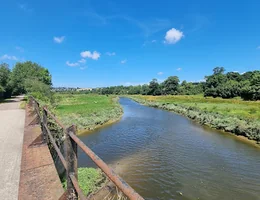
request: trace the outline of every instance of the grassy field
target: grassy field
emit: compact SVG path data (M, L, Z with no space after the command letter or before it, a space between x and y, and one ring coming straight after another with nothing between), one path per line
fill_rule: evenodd
M68 94L56 94L56 97L58 104L55 110L55 112L59 118L65 125L69 125L73 124L77 125L78 129L82 130L84 129L91 130L98 126L99 126L110 121L114 121L120 118L121 114L122 114L122 110L119 104L116 96L94 95L88 95L82 94L78 95L72 94L74 95Z
M237 135L241 135L256 141L260 144L260 102L243 101L239 99L204 98L203 96L196 95L184 96L186 95L178 96L148 96L134 95L129 97L140 103L148 106L155 107L175 112L183 115L203 125L233 133Z
M206 98L201 95L187 95L165 96L145 96L135 95L134 97L149 101L151 101L163 103L172 103L187 106L195 107L204 111L206 111L214 113L219 113L225 115L233 116L251 119L256 119L260 120L260 101L243 101L239 99L230 99L214 98L208 97Z

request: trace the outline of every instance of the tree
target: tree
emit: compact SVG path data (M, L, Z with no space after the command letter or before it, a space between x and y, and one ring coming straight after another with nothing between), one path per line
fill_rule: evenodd
M148 95L160 95L161 93L160 86L157 80L158 79L154 79L150 82L149 87Z
M179 78L176 76L172 76L168 77L162 84L163 92L165 94L177 94L178 92L179 82Z
M39 65L39 64L31 62L32 61L28 61L23 63L20 62L16 63L15 67L13 69L11 77L11 81L13 89L13 91L15 94L19 94L27 92L26 90L25 83L26 79L33 79L41 82L47 85L51 86L52 84L51 80L51 76L48 70Z
M192 95L199 94L203 93L203 83L190 82L184 81L183 81L180 86L179 89L179 94L186 95Z
M219 92L223 90L221 90L221 85L224 85L227 81L228 80L226 75L222 73L226 70L222 67L217 67L213 69L213 75L205 77L206 81L204 91L204 96L211 96L215 97L220 96Z
M48 102L52 104L54 104L54 100L53 93L52 94L50 86L36 79L26 79L24 84L25 84L26 91L32 95L37 99L39 99L45 102L45 103Z
M223 74L225 71L224 67L216 67L213 69L214 75L220 74Z
M11 97L12 89L10 85L10 82L11 72L9 68L9 65L5 63L1 64L0 65L0 93L1 91L3 95L1 95L5 98Z
M260 71L255 71L251 73L250 74L250 79L243 82L243 85L241 91L241 97L245 100L260 100Z
M242 81L243 78L242 77L238 72L229 72L226 74L227 78L227 79L232 80L239 82Z

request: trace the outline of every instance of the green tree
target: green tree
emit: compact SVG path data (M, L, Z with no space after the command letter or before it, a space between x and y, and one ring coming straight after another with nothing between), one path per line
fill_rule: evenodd
M204 91L204 96L211 96L215 97L220 96L220 91L222 91L221 89L221 85L224 85L227 81L228 80L226 75L224 74L223 74L225 70L223 67L217 67L213 69L213 75L205 77L206 81Z
M33 79L41 82L47 85L51 86L52 84L51 80L51 76L48 70L39 65L39 64L31 62L32 61L28 61L23 63L20 62L16 63L12 71L11 81L14 93L17 94L25 93L26 92L25 81L28 79Z
M158 79L153 79L149 84L149 88L148 95L161 95L160 85L159 84L157 80Z
M171 76L167 78L162 84L163 95L164 94L177 94L178 92L179 82L179 78L176 76Z
M255 71L251 73L250 74L250 79L243 82L243 85L241 91L241 97L245 100L260 100L260 71ZM248 72L247 76L249 74Z
M213 69L214 75L220 74L223 74L225 71L224 67L216 67Z
M231 80L239 82L243 80L242 76L237 72L228 72L226 75L228 80Z
M12 89L10 84L11 72L9 68L9 65L5 63L1 63L3 64L0 64L0 93L1 91L3 95L1 95L5 98L11 97Z

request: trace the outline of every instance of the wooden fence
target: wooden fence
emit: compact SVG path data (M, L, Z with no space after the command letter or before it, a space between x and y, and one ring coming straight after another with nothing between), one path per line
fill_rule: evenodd
M144 199L119 176L101 159L89 148L77 137L76 132L77 131L76 126L73 125L67 128L48 110L46 106L41 107L38 101L34 98L30 96L30 103L33 107L37 115L38 119L41 124L42 131L44 142L52 144L66 171L67 187L66 195L66 199L74 199L87 200L87 198L84 194L79 186L77 173L78 169L77 162L78 157L77 155L78 147L80 147L92 160L107 176L130 200L142 200ZM55 140L52 133L48 127L48 117L52 118L59 127L61 127L65 136L65 157L64 157Z

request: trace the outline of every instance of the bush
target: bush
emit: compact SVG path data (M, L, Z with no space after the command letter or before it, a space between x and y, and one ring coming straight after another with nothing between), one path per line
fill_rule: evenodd
M43 102L43 104L53 105L55 103L55 99L54 98L53 93L51 90L50 86L45 84L44 83L39 81L35 79L26 79L25 82L25 89L27 93L28 93L41 102Z

